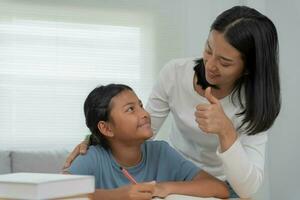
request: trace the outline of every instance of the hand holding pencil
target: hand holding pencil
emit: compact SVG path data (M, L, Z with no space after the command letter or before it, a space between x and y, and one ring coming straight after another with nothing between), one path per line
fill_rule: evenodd
M121 167L120 168L120 169L126 178L133 184L137 184L137 182L134 178L125 168Z
M152 199L155 189L155 181L144 183L138 183L135 179L125 168L121 167L120 168L120 169L125 177L129 180L132 184L119 188L119 189L123 191L119 193L124 193L125 196L119 199L131 199L129 200L138 199Z
M114 191L113 194L111 194L112 199L140 200L143 199L147 200L151 200L154 194L155 188L155 184L143 183L140 183L136 184L131 184L120 187L113 190Z

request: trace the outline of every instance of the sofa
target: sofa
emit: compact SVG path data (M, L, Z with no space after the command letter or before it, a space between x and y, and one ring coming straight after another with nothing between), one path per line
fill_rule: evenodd
M26 150L28 151L22 151L18 150L8 151L0 150L0 174L12 173L21 172L25 172L48 173L60 173L67 156L70 153L66 150L58 150L40 151L36 151L32 150L32 151Z

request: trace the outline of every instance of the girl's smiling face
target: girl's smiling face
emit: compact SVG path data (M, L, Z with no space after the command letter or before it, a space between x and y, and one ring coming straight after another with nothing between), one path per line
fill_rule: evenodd
M111 109L109 122L111 130L114 136L113 135L114 140L118 140L129 144L132 142L140 141L142 142L152 137L153 133L151 127L151 122L149 114L143 107L143 105L134 92L129 90L124 90L116 96L111 99L110 105Z

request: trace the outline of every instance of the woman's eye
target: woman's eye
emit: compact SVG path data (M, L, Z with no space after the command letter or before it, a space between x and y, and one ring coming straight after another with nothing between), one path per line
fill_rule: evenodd
M227 67L231 65L227 63L220 63L223 67Z
M206 49L205 48L205 53L211 55L212 54L210 50Z

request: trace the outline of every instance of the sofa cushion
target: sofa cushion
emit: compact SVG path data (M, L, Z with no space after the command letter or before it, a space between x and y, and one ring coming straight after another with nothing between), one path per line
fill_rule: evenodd
M12 173L11 172L11 161L10 152L8 151L0 151L0 174Z
M27 172L48 173L60 173L62 169L64 163L69 152L65 150L35 151L30 151L26 150L28 151L12 151L11 155L12 163L12 171L13 173L18 172Z

